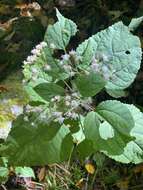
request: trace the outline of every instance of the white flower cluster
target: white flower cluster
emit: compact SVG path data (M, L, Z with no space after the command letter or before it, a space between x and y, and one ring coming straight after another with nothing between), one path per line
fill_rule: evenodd
M17 117L18 116L23 113L23 106L17 105L12 105L11 110L12 114Z
M42 121L48 118L47 114L48 113L44 111L45 108L41 106L34 106L34 107L29 105L28 103L25 108L25 114L24 118L23 118L25 122L30 122L31 118L30 116L29 118L29 113L33 113L31 112L37 113L39 122L41 120ZM32 126L36 126L36 124L33 120L31 123Z
M77 119L79 116L76 112L72 111L68 111L70 112L65 113L65 116L72 119Z
M54 43L50 43L50 48L54 50L55 48L56 50L56 47Z
M56 111L58 112L53 112L53 116L57 119L54 120L57 121L61 124L63 124L63 123L65 119L65 117L64 117L62 112L60 112Z
M61 98L62 97L58 95L54 97L51 99L51 102L60 102Z
M43 41L44 42L42 42L35 47L31 52L32 55L28 56L26 61L22 62L25 64L23 65L32 64L36 61L37 57L41 55L41 50L48 45L47 44L47 43Z
M6 139L7 138L12 126L12 121L8 121L3 123L5 125L2 127L0 127L0 139Z
M51 70L51 66L47 64L44 66L44 71L50 71Z
M70 58L72 58L77 62L82 60L82 57L79 55L78 55L76 51L72 50L68 53L70 54L67 54L67 53L61 56L63 62L64 61L69 61Z
M38 112L38 113L42 112L43 109L39 106L34 106L34 107L29 105L28 103L25 108L25 112L27 113L34 112Z
M72 93L70 97L70 95L65 96L65 105L71 108L72 110L77 108L79 106L80 102L80 100L76 98L80 97L79 96L78 93Z
M95 72L98 72L102 74L105 80L109 80L113 73L115 72L112 67L109 63L111 59L110 58L110 57L103 53L100 53L96 54L93 58L91 65L91 70Z
M64 100L64 105L65 103L66 109L67 111L62 112L60 111L53 111L52 115L55 117L55 121L57 121L61 124L63 123L65 119L74 119L74 120L78 119L79 116L78 111L82 108L86 108L84 109L89 110L91 109L90 105L92 102L92 100L88 98L89 99L83 100L81 99L79 94L77 93L73 93L70 95L68 94L64 97L56 96L53 98L52 98L51 102L54 102L56 105L56 101L58 104L59 102Z
M70 77L74 76L75 75L75 71L73 69L73 63L76 64L80 61L81 61L81 56L76 53L76 51L72 50L68 53L70 54L67 54L67 53L61 56L62 59L60 63L60 66L62 66L66 72L67 73L71 76Z
M72 111L69 111L65 113L59 112L53 112L53 116L55 117L55 121L57 121L61 124L63 124L64 120L67 119L67 118L76 120L78 118L78 114L76 112Z
M92 98L89 97L89 98L82 100L81 101L81 105L85 110L90 111L91 111L92 107L91 104L92 106Z
M3 113L4 115L8 115L10 113L13 117L12 119L11 117L5 120L0 121L0 139L6 139L11 129L12 125L12 120L18 116L23 113L23 106L21 105L15 104L11 105L8 100L5 99L2 101L4 108L1 113L3 117Z
M76 98L79 96L77 93L72 93L71 97L70 95L66 95L65 97L57 96L53 97L51 100L51 102L55 103L59 103L59 102L64 100L64 103L65 105L68 109L68 111L66 112L57 111L52 113L52 115L56 118L55 121L57 121L61 124L63 123L65 119L69 118L73 119L77 119L78 118L78 114L76 112L77 107L80 105L80 101Z

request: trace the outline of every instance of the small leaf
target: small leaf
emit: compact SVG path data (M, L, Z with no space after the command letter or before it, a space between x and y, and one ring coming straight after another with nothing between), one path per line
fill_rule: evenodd
M93 58L93 55L94 57L96 51L97 45L96 41L91 37L89 39L85 40L86 41L82 43L78 46L77 50L76 50L79 55L82 55L82 64L79 65L80 68L81 66L84 70L84 68L86 69L90 64Z
M35 178L35 175L33 169L29 167L16 167L15 170L16 175L18 175L20 177L30 177Z
M75 82L78 89L82 96L86 97L90 97L95 95L101 91L104 87L106 83L105 81L100 74L96 73L91 73L88 75L82 75L78 76Z
M135 31L143 21L143 16L138 18L133 18L130 23L129 26L128 26L130 31Z
M76 183L76 187L80 189L82 189L84 185L85 181L84 182L84 178L82 178Z
M4 182L8 179L9 171L7 167L0 167L0 183L3 182Z
M38 175L39 182L43 181L46 175L46 168L44 167L42 167L39 172Z
M58 49L63 49L63 51L68 44L70 39L70 38L76 34L77 30L76 24L72 21L69 19L68 19L61 15L61 13L56 9L57 16L58 20L59 21L54 24L55 25L50 25L47 30L45 36L45 40L50 46L50 44L54 44L57 50Z
M34 88L34 89L41 97L47 101L48 101L53 97L57 95L64 95L64 89L60 86L54 83L42 83L40 84L35 87Z

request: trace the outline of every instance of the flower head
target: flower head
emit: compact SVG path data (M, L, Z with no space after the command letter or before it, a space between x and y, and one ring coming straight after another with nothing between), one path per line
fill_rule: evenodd
M64 61L68 61L70 57L70 55L68 54L64 54L63 56L62 54L62 58Z
M46 71L50 71L51 70L51 66L47 64L47 65L44 66L44 70Z
M68 53L73 56L74 55L76 55L76 51L72 50Z
M50 43L50 48L52 49L56 49L56 47L54 43Z

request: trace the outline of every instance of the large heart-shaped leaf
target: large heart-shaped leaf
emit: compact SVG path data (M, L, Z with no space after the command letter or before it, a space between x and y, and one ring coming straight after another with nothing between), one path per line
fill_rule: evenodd
M99 53L104 55L108 58L106 58L106 62L104 64L109 67L112 71L111 73L112 73L106 86L107 89L118 90L127 88L133 81L135 78L138 71L140 67L142 51L141 53L141 46L140 41L138 37L131 34L127 26L126 26L121 22L119 22L115 24L91 37L80 45L77 49L77 53L82 56L82 62L79 66L79 67L88 68L92 62L93 59L95 55Z
M30 123L23 120L23 116L20 116L14 123L12 129L6 142L7 148L4 152L3 155L8 156L9 162L11 165L24 166L32 166L55 163L63 161L67 159L71 153L72 147L73 147L71 135L67 140L67 136L70 132L68 128L64 127L60 127L60 124L52 122L48 124L44 124L36 122L35 126L34 126ZM67 146L67 142L68 140L68 144Z
M94 151L101 150L106 150L109 154L109 152L114 155L117 154L121 154L123 151L123 149L126 145L129 142L134 138L130 136L130 132L134 125L134 122L129 110L126 106L121 103L117 101L106 101L98 105L95 112L91 112L87 115L85 119L84 126L85 139L88 140L92 141L93 147L94 147Z
M135 137L135 140L128 143L124 149L124 152L120 155L115 155L105 153L109 156L117 161L125 163L129 163L131 162L137 164L143 162L143 113L139 112L141 111L133 105L131 105L125 104L125 105L130 111L134 120L135 124L135 125L131 131L130 134Z

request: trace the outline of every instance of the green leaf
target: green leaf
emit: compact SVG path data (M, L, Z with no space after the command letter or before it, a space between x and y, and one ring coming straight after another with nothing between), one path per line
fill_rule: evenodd
M8 178L9 172L9 171L7 167L0 167L0 182L3 183L1 182L6 182Z
M86 97L90 97L95 95L101 91L104 87L106 83L102 76L100 74L96 73L93 73L93 72L88 75L79 75L76 80L75 82L78 89L82 96Z
M121 22L119 22L115 24L91 37L87 40L78 46L80 47L77 48L77 52L81 57L82 55L82 61L80 65L79 63L79 68L84 68L88 69L92 63L93 59L98 53L104 55L109 59L105 62L99 63L106 65L111 71L109 79L106 85L106 89L115 90L125 89L126 88L133 82L140 67L142 54L140 41L138 37L133 35L129 30L127 26L126 26Z
M124 104L130 111L134 120L135 124L135 125L131 131L130 134L135 137L135 140L128 143L124 149L124 151L121 155L117 155L107 154L107 152L104 153L117 161L124 163L136 163L134 164L142 163L143 161L143 130L142 126L143 122L143 113L139 112L141 111L133 105Z
M109 101L105 101L99 104L96 109L96 112L105 120L116 129L116 130L124 135L130 136L129 135L129 134L131 130L134 126L134 121L132 116L130 112L126 106L120 102L119 101L111 100L107 100ZM129 138L130 140L130 137Z
M69 157L69 152L71 152L72 148L72 144L71 139L69 140L68 151L64 148L68 146L64 143L64 140L70 132L68 128L62 126L61 128L59 123L51 122L45 124L40 122L36 121L34 126L30 123L23 120L23 116L20 116L13 124L13 126L8 138L5 144L7 147L2 154L4 154L7 158L8 156L9 164L17 166L31 166L44 165L61 162L65 158Z
M93 153L95 152L92 141L87 139L83 140L77 147L77 149L78 155L81 156L79 157L83 159L84 157L84 159L89 156Z
M138 18L133 18L130 23L129 26L128 26L130 31L135 31L139 26L142 22L143 20L143 16Z
M85 118L84 125L84 130L85 138L89 140L95 140L97 144L98 147L98 143L97 143L100 137L99 134L99 130L100 122L95 112L89 112Z
M57 21L54 25L50 25L47 30L45 36L45 40L50 46L50 44L54 44L56 48L57 49L61 49L65 50L65 47L68 45L70 38L76 34L77 30L76 24L72 21L68 19L61 15L59 11L56 8L57 19L58 17L58 23Z
M16 167L15 170L16 175L17 175L21 177L30 177L35 178L35 175L33 169L29 167Z
M81 67L84 69L85 69L90 65L94 55L95 55L95 53L97 48L97 44L95 40L93 40L95 39L91 37L87 40L84 40L86 41L82 43L78 46L77 50L76 50L78 54L82 56L82 64L78 66Z
M73 152L74 144L73 146L73 141L72 137L70 133L68 133L63 140L61 146L60 156L61 162L66 161L64 160L69 160Z
M64 95L64 89L60 86L54 83L42 83L40 84L35 87L34 88L34 89L41 97L47 101L48 101L53 97L57 95Z
M91 141L93 145L93 151L97 151L106 150L108 153L113 154L121 154L123 151L123 149L126 145L129 142L134 138L130 136L130 132L134 125L134 122L129 110L128 110L126 106L121 103L117 101L105 101L98 105L95 112L90 112L86 117L84 123L84 129L85 139Z
M128 95L127 91L122 90L118 90L106 89L106 92L111 96L115 98L126 97Z
M25 90L28 96L28 97L31 102L38 102L42 104L43 102L43 104L47 102L42 98L42 97L37 94L31 85L28 85L24 87Z

